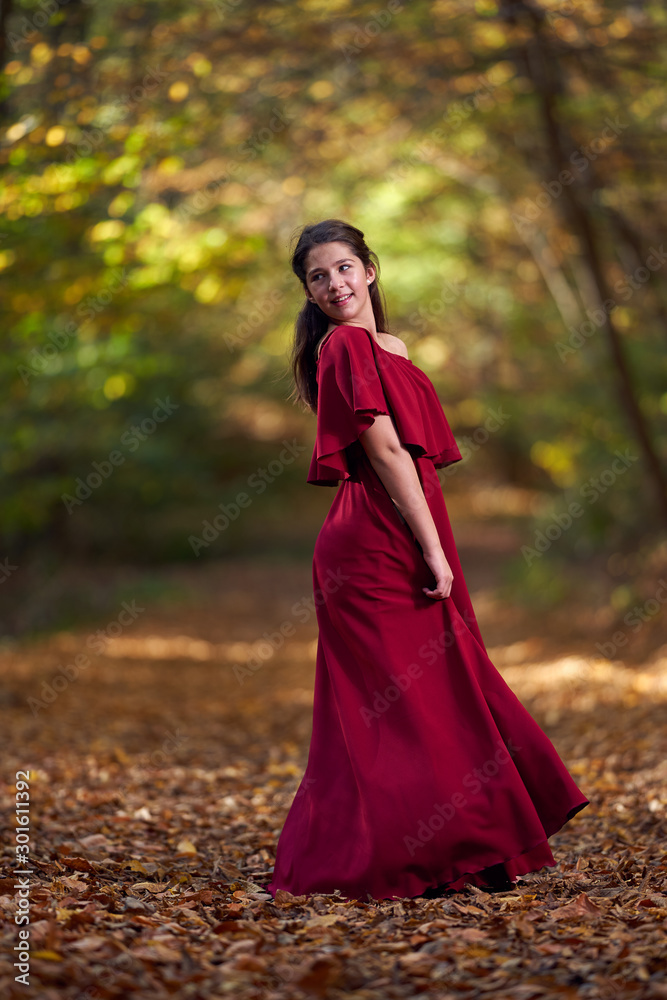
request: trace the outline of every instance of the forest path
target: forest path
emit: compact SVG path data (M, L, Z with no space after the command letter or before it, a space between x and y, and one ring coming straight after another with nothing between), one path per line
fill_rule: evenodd
M365 998L432 996L639 998L667 996L659 974L667 882L664 846L667 662L658 657L629 668L594 653L601 632L585 636L585 618L571 609L572 633L564 635L556 618L503 604L494 593L499 569L516 541L493 529L459 532L460 553L490 657L554 743L591 805L550 840L558 865L531 876L505 896L468 889L450 900L352 901L330 896L294 897L280 892L274 903L261 889L269 882L277 838L305 765L310 732L317 625L311 599L311 565L246 559L166 568L163 573L180 589L177 600L149 602L129 599L100 623L17 643L0 654L3 674L4 805L12 831L4 837L1 907L7 920L2 935L7 957L18 941L12 863L15 771L30 771L31 986L17 985L9 957L0 966L3 996L91 1000L113 997L236 996L246 998L354 995ZM247 656L270 646L275 648L250 671ZM288 641L276 640L286 622L295 625ZM119 634L101 643L97 628Z

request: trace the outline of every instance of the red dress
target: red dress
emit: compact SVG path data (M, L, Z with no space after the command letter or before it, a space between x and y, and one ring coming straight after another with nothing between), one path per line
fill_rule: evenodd
M436 469L462 459L431 380L408 359L381 348L367 329L340 325L325 338L318 363L317 437L307 482L324 486L340 485L314 546L313 581L319 631L314 690L313 723L307 766L280 835L270 891L287 890L295 895L339 890L347 898L416 897L435 885L484 884L480 871L501 863L510 878L555 864L547 839L588 803L551 743L499 674L487 655L461 569ZM357 437L381 414L391 410L399 437L411 454L454 579L450 598L435 601L421 591L435 585L419 544L374 469Z

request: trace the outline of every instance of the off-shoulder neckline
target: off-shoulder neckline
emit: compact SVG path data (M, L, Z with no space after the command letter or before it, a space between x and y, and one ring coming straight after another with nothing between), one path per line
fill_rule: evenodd
M325 340L338 329L343 326L349 326L356 329L363 329L379 349L380 351L402 359L411 364L415 364L411 360L405 356L382 347L376 340L367 328L357 327L353 324L340 324L326 336ZM315 361L319 363L324 342L322 342L319 353Z

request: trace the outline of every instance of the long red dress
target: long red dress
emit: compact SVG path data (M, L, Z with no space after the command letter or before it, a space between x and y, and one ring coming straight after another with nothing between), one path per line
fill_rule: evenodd
M347 898L417 897L434 885L484 884L481 869L501 863L510 878L556 864L546 840L588 803L551 743L499 674L487 655L465 583L436 469L462 459L431 380L408 359L381 348L367 329L345 325L332 330L323 343L317 368L318 406L316 442L307 482L324 486L340 486L314 545L313 582L319 632L315 677L312 733L307 765L278 841L270 894L282 889L296 894L341 892ZM358 437L379 415L391 412L400 440L410 450L454 580L449 599L430 599L421 590L435 586L420 545L373 468Z

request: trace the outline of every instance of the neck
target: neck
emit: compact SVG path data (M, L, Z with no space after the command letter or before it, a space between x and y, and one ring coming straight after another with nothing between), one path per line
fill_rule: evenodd
M353 317L348 321L340 322L330 321L327 330L327 334L340 325L347 325L360 326L370 331L374 338L377 339L377 330L374 313L370 301L365 308L361 311L359 315Z

